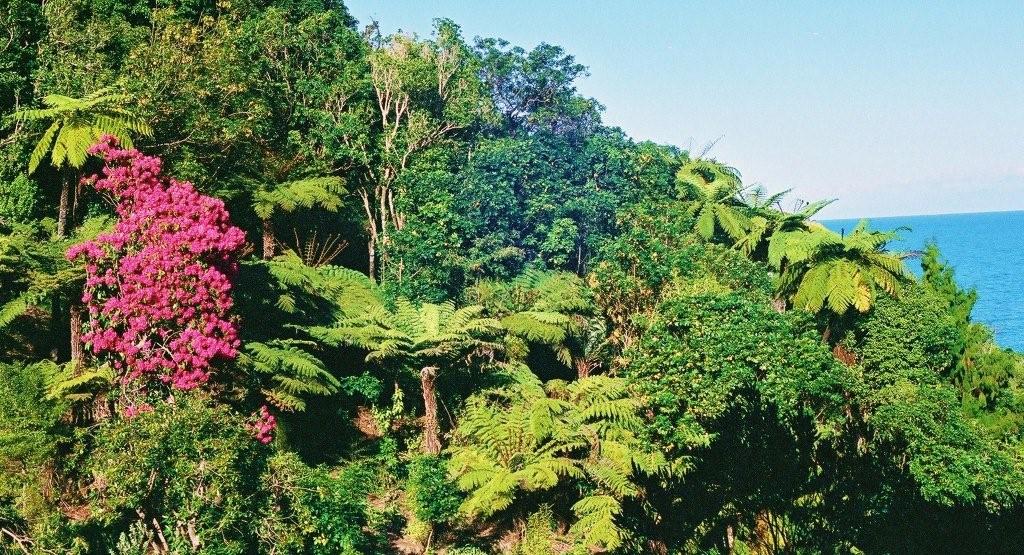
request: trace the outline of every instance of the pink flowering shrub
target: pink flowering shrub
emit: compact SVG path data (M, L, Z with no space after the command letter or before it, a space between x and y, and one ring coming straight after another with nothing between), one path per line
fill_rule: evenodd
M272 433L277 424L275 418L266 405L262 405L256 416L256 420L252 426L253 433L258 441L263 444L269 444L273 438Z
M114 197L118 221L113 231L71 248L67 254L69 259L84 259L87 275L83 297L89 312L88 328L82 339L96 357L111 363L125 382L153 379L185 391L206 383L216 361L236 358L239 342L235 323L231 318L231 280L237 269L236 258L244 242L244 232L231 224L222 201L197 192L191 184L164 176L160 158L144 155L134 149L121 149L113 137L106 137L89 151L106 160L102 173L86 180L97 189Z

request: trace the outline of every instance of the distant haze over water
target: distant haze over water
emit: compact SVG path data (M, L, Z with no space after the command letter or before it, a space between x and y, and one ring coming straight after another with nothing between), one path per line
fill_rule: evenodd
M1024 352L1024 211L958 214L869 218L870 228L880 230L888 230L904 226L909 227L911 231L903 231L901 240L890 245L890 251L921 251L929 240L935 241L946 261L954 267L957 282L964 288L976 287L979 297L972 316L973 320L988 324L993 330L1000 345ZM856 219L822 220L824 225L838 232L848 232L860 221ZM921 273L920 258L907 260L908 267L917 274Z

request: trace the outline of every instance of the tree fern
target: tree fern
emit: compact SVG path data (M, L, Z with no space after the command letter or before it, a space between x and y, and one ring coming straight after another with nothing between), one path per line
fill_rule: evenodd
M96 395L109 389L113 384L116 377L113 369L106 365L93 368L80 368L72 363L63 365L54 365L51 370L47 372L46 380L47 386L47 397L51 399L73 401L84 401L93 399Z
M426 303L417 305L402 297L396 301L393 309L388 309L381 304L370 306L367 310L342 317L332 326L311 327L306 331L313 337L329 345L351 345L367 350L366 361L386 370L419 374L424 401L424 451L435 455L440 449L440 442L434 381L440 371L444 373L456 365L465 365L471 357L495 353L501 346L494 340L504 331L499 320L483 316L484 308L478 304L458 308L450 301L439 304Z
M739 173L733 168L724 165L714 160L697 158L685 161L677 172L676 177L677 194L687 205L687 212L694 220L694 232L708 240L712 240L720 229L732 240L737 241L743 238L752 226L749 217L745 212L746 208L739 198L743 189Z
M304 411L306 406L305 397L318 395L323 396L335 393L340 386L339 381L328 371L320 360L302 348L313 346L311 342L281 339L276 339L265 343L252 341L245 343L237 361L239 366L252 372L266 377L262 390L267 399L283 410L294 411Z
M861 221L849 235L842 236L823 228L789 233L784 240L785 251L771 255L783 268L777 283L778 294L787 300L795 307L814 312L825 310L840 317L852 309L858 312L866 312L873 306L879 290L894 296L898 295L902 284L911 277L903 262L904 254L886 252L886 245L897 237L896 232L878 232L868 230L866 221Z
M259 218L265 220L271 218L277 211L291 212L299 208L309 208L317 207L334 212L341 206L342 200L341 195L345 193L344 182L340 177L325 176L307 178L285 182L269 188L260 188L253 196L253 210Z
M554 380L543 384L527 370L515 374L516 380L511 386L481 393L470 399L456 431L451 453L450 469L458 485L469 494L461 509L465 514L485 518L512 506L521 492L551 490L560 484L574 484L561 492L590 491L573 502L574 521L570 531L589 547L612 550L621 545L628 532L618 520L624 500L638 498L643 494L638 477L667 472L668 466L662 454L654 450L637 435L642 425L640 402L631 396L626 383L620 379L602 376L584 378L571 383Z
M573 366L575 361L583 357L589 329L589 322L595 312L595 305L591 292L579 277L572 273L528 270L513 280L504 282L492 280L481 280L466 293L468 297L484 306L489 314L498 318L510 335L510 354L523 358L528 354L530 344L544 345L552 350L560 362L568 366Z
M132 134L148 136L153 135L150 126L124 106L132 99L128 96L117 92L110 87L97 90L82 98L74 98L62 95L51 94L43 97L44 108L20 110L13 115L13 120L21 122L52 121L51 125L46 129L30 155L28 172L33 173L49 151L51 155L51 164L57 168L67 165L76 168L82 167L88 155L88 149L104 135L111 135L117 138L122 145L130 149L133 145Z

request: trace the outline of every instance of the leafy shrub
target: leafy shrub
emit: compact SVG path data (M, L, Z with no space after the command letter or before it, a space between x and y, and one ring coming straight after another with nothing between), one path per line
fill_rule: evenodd
M13 222L24 222L29 220L35 211L36 199L38 192L38 185L24 174L19 174L10 182L0 181L0 222L8 221Z
M71 429L61 421L66 406L46 397L46 376L55 370L55 364L45 363L18 365L0 364L0 527L15 530L32 540L36 548L60 545L66 523L57 510L56 493L49 485L63 473L62 457L72 439ZM4 535L0 540L0 553L4 552L9 536Z
M310 468L300 461L295 454L278 454L270 459L266 480L270 495L269 504L265 512L262 541L267 552L280 553L336 554L343 555L373 552L375 538L364 529L370 524L366 499L371 485L375 482L373 472L366 465L352 465L334 474L322 468Z
M415 458L409 465L409 473L407 490L416 517L425 522L433 524L438 524L450 521L457 513L463 497L454 483L448 479L446 461L440 457L427 455L422 455Z
M243 418L222 405L215 405L197 395L183 395L173 403L160 404L152 412L142 412L129 419L119 419L103 425L95 437L96 449L89 464L94 481L91 488L91 520L104 527L110 543L136 519L154 527L169 543L186 546L187 551L225 554L254 552L260 530L253 524L258 522L265 494L260 482L267 465L268 449L253 438Z

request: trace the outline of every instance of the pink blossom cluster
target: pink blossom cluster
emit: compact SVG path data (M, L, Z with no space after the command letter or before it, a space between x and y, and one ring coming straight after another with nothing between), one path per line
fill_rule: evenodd
M82 338L94 354L112 363L126 381L154 378L177 389L192 389L206 382L217 359L234 359L239 345L236 326L228 314L232 306L231 279L237 270L236 258L245 239L243 230L232 226L222 201L199 193L191 184L163 176L161 160L132 149L121 149L113 137L105 137L89 151L106 160L102 173L86 180L98 190L110 194L115 201L118 220L113 232L102 234L94 240L73 246L67 253L69 259L85 259L87 275L83 297L89 311L89 324Z
M270 443L273 438L272 433L277 424L276 419L265 404L260 409L256 416L256 421L252 426L255 437L261 443L265 445Z
M147 403L139 403L141 404L130 403L122 408L122 414L124 418L131 419L143 413L153 412L153 406Z

